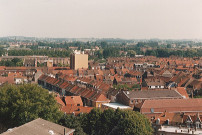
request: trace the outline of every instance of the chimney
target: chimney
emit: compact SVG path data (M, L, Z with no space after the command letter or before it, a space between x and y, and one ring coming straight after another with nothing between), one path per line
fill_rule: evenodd
M35 58L35 67L37 67L37 58Z

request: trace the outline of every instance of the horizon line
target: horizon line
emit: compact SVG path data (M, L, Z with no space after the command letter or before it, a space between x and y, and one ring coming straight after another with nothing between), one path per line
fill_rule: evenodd
M45 39L47 38L52 39L50 38L55 39L63 39L61 38L68 39L115 39L130 40L202 40L202 39L198 38L129 38L113 37L47 37L43 36L45 37L30 36L0 36L0 38L16 37L20 37L31 38L40 38Z

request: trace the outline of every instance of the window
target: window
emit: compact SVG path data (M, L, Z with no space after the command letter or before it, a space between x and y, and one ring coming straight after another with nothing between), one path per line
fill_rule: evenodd
M187 127L191 127L191 122L188 121L187 123Z
M196 128L200 128L200 122L196 122Z
M167 125L169 125L169 119L167 119L166 122Z

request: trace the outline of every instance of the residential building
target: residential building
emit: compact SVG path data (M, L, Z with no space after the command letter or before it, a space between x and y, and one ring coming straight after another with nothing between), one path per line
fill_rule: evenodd
M117 101L126 105L133 107L139 104L144 102L146 100L150 100L167 99L182 99L183 97L180 93L174 90L147 90L143 91L124 91L120 92L117 96Z

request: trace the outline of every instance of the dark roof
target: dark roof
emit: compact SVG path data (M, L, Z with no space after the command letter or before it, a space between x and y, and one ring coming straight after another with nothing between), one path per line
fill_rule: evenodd
M124 94L127 95L128 98L133 99L160 99L165 98L163 99L174 98L182 98L182 97L179 93L174 90L150 90L146 91L123 91Z
M65 128L66 135L68 135L74 132L75 131L74 129L70 129L65 127L48 121L40 118L39 118L35 120L34 120L23 125L9 130L1 134L2 135L51 135L49 134L54 133L54 135L62 135L64 134L64 130Z

